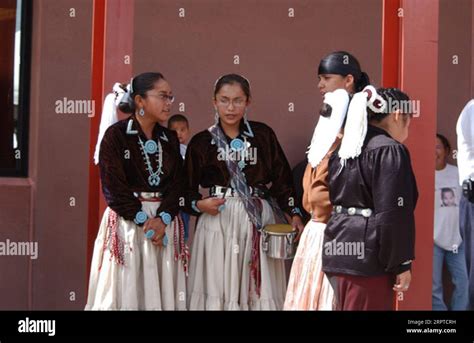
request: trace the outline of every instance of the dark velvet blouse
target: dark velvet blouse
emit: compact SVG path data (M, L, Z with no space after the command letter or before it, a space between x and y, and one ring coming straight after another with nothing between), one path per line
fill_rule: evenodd
M414 259L415 239L415 225L414 212L418 196L416 181L411 164L409 152L405 146L391 138L387 132L379 128L369 125L368 130L361 154L357 158L347 160L345 167L341 169L340 159L336 151L329 160L329 192L331 203L335 206L369 208L373 210L373 214L368 218L358 215L351 215L343 213L332 215L325 230L323 257L323 270L326 272L368 276L380 275L385 273L398 274L410 268L410 264L403 263ZM359 243L361 250L357 256L348 250L351 244L355 248ZM340 251L334 250L336 246L341 247Z
M182 194L183 176L183 161L180 153L179 142L175 132L156 123L151 136L155 142L160 141L162 146L162 168L163 174L160 175L161 180L158 186L150 186L148 182L149 173L139 145L138 136L144 143L148 140L135 117L135 115L116 123L107 129L100 146L99 163L103 194L109 207L127 220L133 220L142 207L140 200L133 194L140 192L162 192L162 201L158 209L157 214L163 211L168 213L173 217L179 212L179 198ZM149 156L153 171L157 171L157 160L154 154ZM132 121L131 130L128 130L129 121Z
M243 139L244 135L249 143L252 152L243 171L246 177L248 186L254 187L265 188L270 184L269 192L271 196L275 198L278 204L283 211L291 215L296 208L293 181L290 166L273 130L264 123L249 121L254 137L245 135L245 127L241 121L239 138ZM192 214L196 214L190 205L193 200L199 200L203 197L199 192L199 186L209 188L215 185L228 187L230 176L225 161L218 158L217 144L211 144L212 136L208 130L204 130L195 135L191 140L188 146L185 161L185 170L187 174L186 195L186 210ZM229 144L232 139L226 136Z

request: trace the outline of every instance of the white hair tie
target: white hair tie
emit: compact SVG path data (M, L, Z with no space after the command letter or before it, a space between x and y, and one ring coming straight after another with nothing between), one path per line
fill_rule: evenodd
M354 94L349 106L346 122L344 130L344 134L339 151L342 166L344 166L348 159L355 158L360 155L367 132L368 123L367 112L367 108L369 108L375 113L385 113L387 106L387 102L380 96L372 85L367 85L361 92Z
M105 133L108 128L112 125L118 122L117 109L120 103L131 103L131 98L130 93L131 86L129 85L125 88L128 90L123 90L121 83L115 83L113 87L113 93L108 94L105 99L102 110L99 132L94 154L94 163L97 165L99 162L100 146Z
M331 115L327 117L320 115L318 122L314 130L310 146L307 153L308 162L310 163L313 168L317 167L327 154L339 134L346 115L349 103L349 95L345 89L338 89L332 92L327 92L324 96L323 103L329 105L331 108Z
M373 86L369 85L364 88L363 92L367 93L368 94L367 105L374 113L384 113L386 110L387 106L387 102L378 94L376 90Z

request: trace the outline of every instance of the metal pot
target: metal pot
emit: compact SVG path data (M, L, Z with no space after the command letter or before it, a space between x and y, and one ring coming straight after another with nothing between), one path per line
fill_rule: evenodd
M265 226L262 231L262 250L266 253L268 257L278 259L291 259L295 256L296 252L296 244L295 240L297 232L291 225L285 224L271 224Z

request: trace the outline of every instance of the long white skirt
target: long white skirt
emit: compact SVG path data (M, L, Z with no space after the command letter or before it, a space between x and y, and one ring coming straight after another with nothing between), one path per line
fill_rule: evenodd
M250 269L253 230L243 203L238 197L227 197L224 210L215 217L204 213L199 217L192 247L188 293L189 297L189 310L282 310L286 289L286 279L284 261L268 258L262 250L261 239L260 244L261 291L258 297L255 290L254 280L249 290L250 280ZM275 223L271 207L266 200L262 200L263 207L262 214L262 221L263 225Z
M334 292L325 273L322 270L322 259L324 232L326 224L317 222L310 220L306 225L300 240L292 266L290 276L284 307L285 310L332 310L334 305Z
M178 231L175 226L179 224L176 216L172 223L166 227L166 233L169 240L167 247L154 246L144 235L143 228L136 225L133 221L128 221L118 215L116 228L117 235L115 245L110 239L110 233L107 225L110 209L106 208L95 243L89 282L89 289L86 310L186 310L186 277L181 257L176 261L174 238ZM161 202L144 201L141 208L150 217L154 217ZM117 261L117 254L123 257L123 265Z

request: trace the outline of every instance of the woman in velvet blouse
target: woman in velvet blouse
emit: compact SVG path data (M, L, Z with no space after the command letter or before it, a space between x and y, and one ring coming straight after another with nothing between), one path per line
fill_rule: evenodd
M186 285L187 251L184 241L184 229L178 213L183 181L183 169L177 134L159 124L167 119L174 98L169 84L160 73L144 73L133 78L127 87L117 84L114 88L115 93L106 98L99 141L100 152L97 154L103 191L108 206L104 214L94 248L86 309L137 310L186 309ZM122 112L131 114L128 118L117 122L106 129L108 125L116 120L116 110L117 104Z
M208 129L196 134L189 143L185 161L187 176L186 204L192 213L199 216L193 243L189 282L189 308L199 310L257 310L282 309L286 288L286 280L283 260L270 259L262 250L260 230L266 225L275 222L272 206L276 209L276 203L287 216L293 226L300 231L303 227L299 209L295 207L294 193L291 170L283 151L273 130L267 124L247 120L246 114L250 101L250 83L241 75L229 74L218 79L214 89L215 124ZM203 198L199 191L199 186L209 189L210 197ZM266 188L270 182L272 188Z

